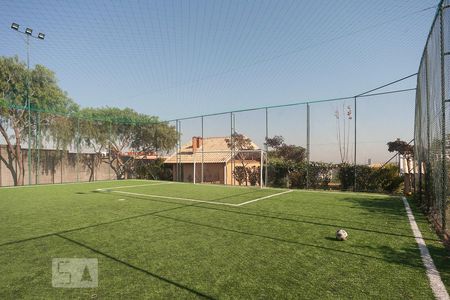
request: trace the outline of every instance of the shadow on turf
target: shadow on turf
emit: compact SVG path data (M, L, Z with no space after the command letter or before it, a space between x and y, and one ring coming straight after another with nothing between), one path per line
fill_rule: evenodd
M417 248L413 247L406 249L396 250L392 248L384 246L370 249L381 254L381 257L339 249L313 244L305 243L297 241L284 239L276 237L233 229L216 226L194 222L171 217L158 215L153 215L156 217L167 219L192 225L206 227L212 229L234 233L256 237L284 243L316 248L329 251L358 256L360 257L384 261L391 263L399 264L405 266L409 266L415 268L423 268L420 257L417 252ZM326 240L331 239L337 241L327 236ZM402 254L399 259L397 255ZM410 259L414 256L414 260Z
M347 204L325 203L323 201L319 202L313 202L315 206L329 206L345 208L352 209L361 209L366 210L370 207L370 213L386 214L390 214L393 216L398 216L403 217L407 215L404 211L402 202L400 201L397 203L391 199L394 197L385 196L387 198L361 198L360 196L357 198L348 197L344 198L340 198L336 201L341 202L347 202ZM400 211L395 208L399 205Z
M312 225L327 226L335 228L344 227L348 229L356 230L399 237L414 238L414 236L376 230L373 230L365 228L361 228L350 226L342 226L342 224L330 224L289 218L241 211L245 209L249 210L249 208L240 207L231 209L232 208L225 209L216 207L206 206L201 203L182 205L178 202L167 200L150 199L146 197L136 196L127 196L129 197L148 201L181 205L173 208L141 214L105 222L90 225L47 234L15 241L7 242L0 245L0 247L3 246L24 242L47 237L57 234L61 234L90 228L114 223L157 214L160 213L187 207L194 207L204 209L220 211L230 213L273 219L291 222L310 224ZM374 206L367 201L361 200L363 201L362 208L369 203L369 208ZM314 218L314 217L302 215L290 214L291 215L310 218ZM355 201L355 199L347 198L345 200L353 202ZM435 241L440 241L437 239L426 239L424 240ZM328 218L329 220L343 221L343 220ZM401 215L400 209L397 209L397 214ZM279 215L282 213L274 213ZM327 219L327 218L320 218L323 219Z
M114 261L124 265L135 270L143 273L165 282L173 285L177 287L185 290L198 296L202 298L209 299L214 299L214 298L204 293L169 279L139 267L131 264L125 261L119 259L110 255L80 242L59 234L54 235L58 237L77 245L108 258Z
M7 242L0 244L0 247L10 245L21 243L47 237L54 236L60 234L69 233L75 231L91 228L104 225L107 225L128 220L149 216L160 213L169 211L195 205L193 204L189 205L183 205L172 208L162 210L158 211L154 211L147 213L131 216L100 223L98 223L82 227L74 228L61 231L57 232L49 233L42 235L37 236L23 239L14 241Z
M392 216L397 216L403 218L407 217L406 215L403 203L400 201L394 201L391 199L381 199L377 200L369 199L358 199L348 197L339 200L344 201L353 205L354 206L350 208L359 209L364 209L371 213L376 213L389 214Z
M283 213L266 210L261 209L249 208L246 207L246 209L257 211L266 212L273 214L294 216L298 217L302 217L316 219L320 219L333 221L344 222L348 222L348 220L344 220L335 218L328 218L320 216L314 216L298 214L287 213ZM151 199L147 197L135 195L126 195L131 198L136 198L142 200L153 201L158 202L162 202L179 203L177 202L172 202L169 200L156 200L155 198ZM252 191L233 195L214 199L208 201L216 201L223 200L235 197L254 193L261 190L255 190L257 191ZM344 198L341 200L345 201L349 200L349 202L355 201L359 201L352 198ZM353 207L344 205L351 209L364 209L364 206L358 207ZM378 224L375 225L378 227L385 227L389 229L394 228L391 226L385 226ZM367 200L370 201L393 201L386 199L381 200L377 199ZM399 214L400 217L406 217L404 210L403 209L403 213ZM363 225L367 225L367 222L364 223L352 221L354 223L359 223ZM91 191L95 193L100 193L101 191L93 190L95 191ZM378 213L386 213L386 211L381 212L375 212ZM369 213L375 213L374 211ZM328 206L328 204L323 204ZM317 203L314 204L317 205Z
M389 246L379 246L375 247L371 246L352 245L357 248L361 248L364 251L376 251L382 255L384 260L391 263L395 263L403 265L408 265L417 268L424 268L423 263L420 257L417 252L418 252L416 247L410 247L408 248L404 247L400 249L396 249Z
M327 226L335 228L339 228L344 227L347 229L355 230L373 233L407 238L415 238L415 236L408 234L402 234L391 232L362 228L340 224L334 224L324 223L312 221L301 220L290 218L274 216L249 212L241 211L244 209L249 209L244 207L232 208L228 208L226 209L217 207L207 206L201 202L200 204L187 205L184 207L192 207L225 212L244 215L248 216L252 216L285 221L292 222L315 225L323 226ZM142 196L131 195L133 196L127 196L130 198L134 198L147 201L166 203L179 204L179 202L172 201L168 200L160 200L153 198L149 198ZM432 240L437 241L437 239L427 239Z

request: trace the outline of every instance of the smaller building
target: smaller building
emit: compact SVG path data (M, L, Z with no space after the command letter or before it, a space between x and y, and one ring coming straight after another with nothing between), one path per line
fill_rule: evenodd
M238 185L239 183L233 175L232 170L236 170L243 167L259 171L262 164L261 160L263 152L255 143L251 142L249 149L244 149L233 151L228 147L227 142L228 137L211 137L205 138L197 137L193 137L192 142L182 146L181 150L171 155L164 163L172 165L173 175L174 180L179 180L185 182L228 184L229 185L233 184ZM242 185L249 184L251 180L247 177L247 182L241 182Z

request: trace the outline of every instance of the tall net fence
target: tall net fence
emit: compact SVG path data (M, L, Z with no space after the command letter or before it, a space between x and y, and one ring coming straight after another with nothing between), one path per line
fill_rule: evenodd
M10 105L1 107L2 111L0 118L0 186L6 186L65 183L138 178L158 178L171 179L170 175L163 175L167 168L162 167L154 168L163 164L162 157L171 152L176 140L176 129L170 124L153 119L145 121L123 118L118 120L113 118L101 118L81 116L77 113L69 115L58 114L25 107L21 108Z
M398 139L409 143L413 140L414 100L415 88L409 87L416 82L413 74L354 96L270 106L195 116L172 120L177 130L179 139L175 150L166 162L173 170L174 180L195 183L216 183L232 185L250 185L289 188L379 192L393 193L412 189L412 180L403 180L413 176L415 169L406 167L405 157L400 157L397 152L390 152L387 144Z
M130 115L129 111L105 107L101 115L94 109L82 109L69 114L50 112L36 107L37 99L31 99L31 107L14 105L6 99L1 105L0 124L0 186L78 182L140 178L178 181L183 182L313 189L328 189L379 192L400 192L403 187L403 177L407 172L396 154L388 151L387 143L398 139L409 141L413 138L414 100L415 88L411 88L415 73L366 92L353 96L269 106L195 116L164 121L135 112Z
M450 54L450 1L441 1L430 31L420 65L417 79L415 125L415 158L418 168L418 172L416 180L416 187L421 205L428 214L434 221L438 229L448 234L448 222L450 215L448 208L449 158L450 141L449 130L449 109L447 104L450 100L449 64Z

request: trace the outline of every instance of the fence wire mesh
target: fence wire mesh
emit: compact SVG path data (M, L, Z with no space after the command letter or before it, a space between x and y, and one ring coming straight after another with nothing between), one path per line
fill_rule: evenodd
M396 90L384 90L362 95L263 107L196 116L164 121L137 113L130 118L120 110L118 118L116 109L105 108L102 115L94 109L85 109L69 114L59 114L31 107L3 106L1 117L1 141L0 186L81 182L135 178L157 179L201 183L210 183L315 189L332 189L379 192L393 192L401 190L401 176L398 161L385 165L393 153L389 152L386 144L399 138L407 141L412 138L413 89L409 88L413 74L401 79L403 86ZM403 118L396 118L401 110Z
M440 3L428 37L421 61L417 78L415 122L415 158L419 169L416 180L416 187L421 205L433 220L440 231L448 234L448 222L450 215L448 208L448 192L449 175L448 168L450 143L449 128L449 109L447 103L449 99L449 62L450 40L449 36L450 30L450 1L445 0Z
M392 193L401 190L403 174L411 175L410 170L402 169L400 159L386 164L394 153L389 152L386 144L397 139L408 141L412 140L414 88L410 88L413 74L362 93L347 97L308 101L201 115L164 121L126 109L106 108L99 109L87 108L70 110L66 107L59 107L59 113L48 111L51 107L40 107L39 99L15 94L9 99L0 99L0 186L61 183L140 178L237 185L250 185L314 189L333 189ZM447 47L441 48L441 21L446 26L447 22L438 15L426 52L420 71L417 91L419 107L416 111L416 139L428 143L417 145L420 161L419 168L429 170L420 176L419 186L438 194L443 183L442 173L445 166L439 142L445 129L444 122L439 116L442 111L442 102L441 77L435 70L440 68L440 62L427 58L441 56ZM433 209L442 208L444 202L434 196ZM429 122L429 127L423 127L417 120ZM422 184L425 177L432 185ZM422 99L433 99L423 103Z

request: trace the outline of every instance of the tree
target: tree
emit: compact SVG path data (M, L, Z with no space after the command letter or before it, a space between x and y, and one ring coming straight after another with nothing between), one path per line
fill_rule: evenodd
M352 110L349 104L346 108L345 103L343 103L341 112L338 107L335 112L337 134L337 138L339 150L341 161L341 163L348 163L348 156L350 136L350 131L352 116Z
M153 152L158 153L158 152L166 154L173 149L177 142L179 136L174 127L164 122L159 122L158 118L156 117L141 116L141 120L142 124L139 126L139 130L136 130L132 147L138 151L140 151L148 153Z
M139 160L136 165L136 172L137 178L143 179L158 180L173 180L172 168L164 163L164 158L158 158L154 160L145 161L143 160Z
M144 156L150 153L161 151L168 151L175 146L177 139L177 134L174 128L165 123L159 123L158 118L141 114L129 108L122 109L116 108L105 107L101 108L86 108L81 110L81 115L83 119L82 126L80 126L80 142L82 146L91 148L95 154L95 158L93 162L85 161L93 173L93 169L102 163L107 163L115 173L117 179L127 178L127 174L134 171L134 162L137 156ZM135 153L137 155L126 155L125 152Z
M251 153L242 150L253 150L254 148L253 144L250 139L241 134L234 132L231 137L226 139L226 142L229 149L236 151L233 158L237 160L241 165L242 168L235 167L233 171L233 175L240 185L245 181L245 185L248 185L249 174L249 170L247 166L252 155Z
M357 186L359 191L374 192L383 192L392 193L398 190L401 184L403 179L399 176L398 167L392 164L388 164L381 168L375 168L365 165L357 165ZM353 187L355 179L355 166L346 163L338 164L338 176L341 186L341 190L348 190Z
M273 149L269 153L272 158L279 158L285 161L296 162L300 162L304 161L306 152L305 148L301 147L302 146L290 145L284 143L284 138L281 136L275 136L272 138L266 138L266 146Z
M410 172L410 164L413 157L414 151L414 147L406 142L401 140L398 137L396 141L390 142L387 143L389 152L398 152L399 155L401 155L406 159L407 163L407 169L408 175Z
M390 152L398 152L399 156L399 158L401 154L406 160L406 164L407 174L409 175L405 176L405 177L410 188L411 184L411 176L409 176L411 172L410 166L413 158L414 152L414 147L406 142L401 140L398 137L395 141L389 142L387 144L389 153Z
M289 185L289 181L293 178L293 172L296 170L300 170L300 165L305 161L306 151L304 147L293 145L289 145L284 142L284 138L281 136L274 136L274 137L266 139L266 144L270 150L268 151L271 173L273 176L272 180L274 184L278 186ZM297 172L296 176L296 183L298 178L297 174L301 172Z
M34 140L35 143L39 142L38 148L44 142L51 143L59 149L65 148L73 138L74 134L73 125L69 119L60 117L77 111L78 107L58 85L55 73L41 65L37 65L28 71L26 65L16 57L0 57L0 133L5 140L7 157L0 156L0 160L6 165L12 176L14 185L24 185L25 163L25 156L22 150L22 144L28 139L28 130L31 125L31 129L41 128L40 134L44 137L38 141ZM28 96L32 107L31 124L28 122L29 112L26 108L27 94L29 90ZM53 114L37 113L35 111L47 111L52 110ZM35 138L35 134L30 138ZM27 81L29 86L27 90Z
M276 135L275 136L271 138L267 137L266 140L265 144L270 148L277 149L282 145L284 144L284 139L282 136Z

